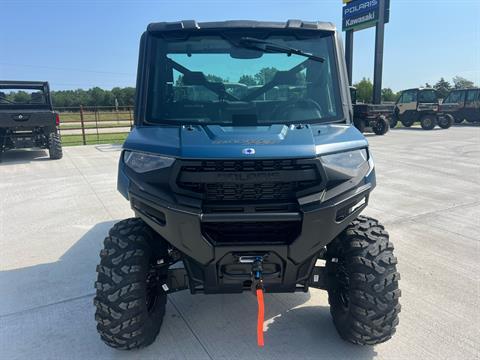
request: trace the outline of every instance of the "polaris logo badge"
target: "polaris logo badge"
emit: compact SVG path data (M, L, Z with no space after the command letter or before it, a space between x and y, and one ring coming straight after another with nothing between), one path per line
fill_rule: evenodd
M367 0L369 1L365 1L358 3L351 3L351 4L344 7L344 15L346 16L350 15L350 16L360 12L367 11L378 7L379 3L378 4L378 0Z
M19 120L23 119L23 115L21 114L19 114L18 117L18 119L21 119Z
M245 155L254 155L255 153L255 149L253 148L246 148L242 150L242 153Z

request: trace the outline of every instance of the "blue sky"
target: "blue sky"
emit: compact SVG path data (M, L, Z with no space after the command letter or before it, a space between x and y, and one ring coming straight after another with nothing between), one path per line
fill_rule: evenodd
M236 0L213 0L207 1L179 0L0 0L0 79L49 80L53 89L126 86L134 86L140 36L149 22L194 19L199 21L233 19L252 19L275 20L296 19L330 21L341 27L341 0ZM383 86L398 90L436 82L441 76L450 80L455 75L465 76L480 85L480 0L391 0L391 21L386 27ZM373 76L374 32L372 28L355 33L354 64L354 80Z

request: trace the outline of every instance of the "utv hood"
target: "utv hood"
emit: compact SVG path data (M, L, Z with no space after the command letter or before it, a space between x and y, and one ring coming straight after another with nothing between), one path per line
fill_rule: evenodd
M336 152L356 148L367 147L368 143L361 133L353 126L329 124L323 125L277 125L237 127L214 125L170 127L162 126L134 127L124 144L124 149L152 153L187 159L250 159L293 158L311 158L321 154Z

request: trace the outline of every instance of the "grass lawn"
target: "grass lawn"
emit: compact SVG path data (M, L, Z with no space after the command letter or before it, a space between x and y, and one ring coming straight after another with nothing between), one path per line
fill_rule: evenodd
M89 134L85 136L87 145L98 144L122 144L127 137L128 133L114 133L112 134L99 134L98 136L95 134ZM83 145L82 135L62 135L62 146L68 146Z
M120 120L128 121L133 120L133 113L126 112L122 111L123 112L98 112L97 121L101 122L102 121L116 121ZM63 112L59 114L61 122L80 122L80 112ZM95 121L95 113L91 112L84 112L84 121Z

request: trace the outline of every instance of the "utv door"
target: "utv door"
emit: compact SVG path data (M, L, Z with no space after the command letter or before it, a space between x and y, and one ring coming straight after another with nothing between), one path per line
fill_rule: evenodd
M396 105L395 112L397 119L401 121L403 125L407 126L411 126L417 119L417 90L408 90L403 92Z
M454 90L448 95L444 102L445 106L449 108L448 112L456 119L456 122L461 122L465 118L464 113L465 95L465 91L459 90Z
M476 122L480 121L480 89L476 89L472 90L466 90L465 105L463 109L463 116L467 121L472 122Z
M439 96L436 90L432 89L424 89L417 92L417 117L420 118L427 114L435 114L438 110Z

